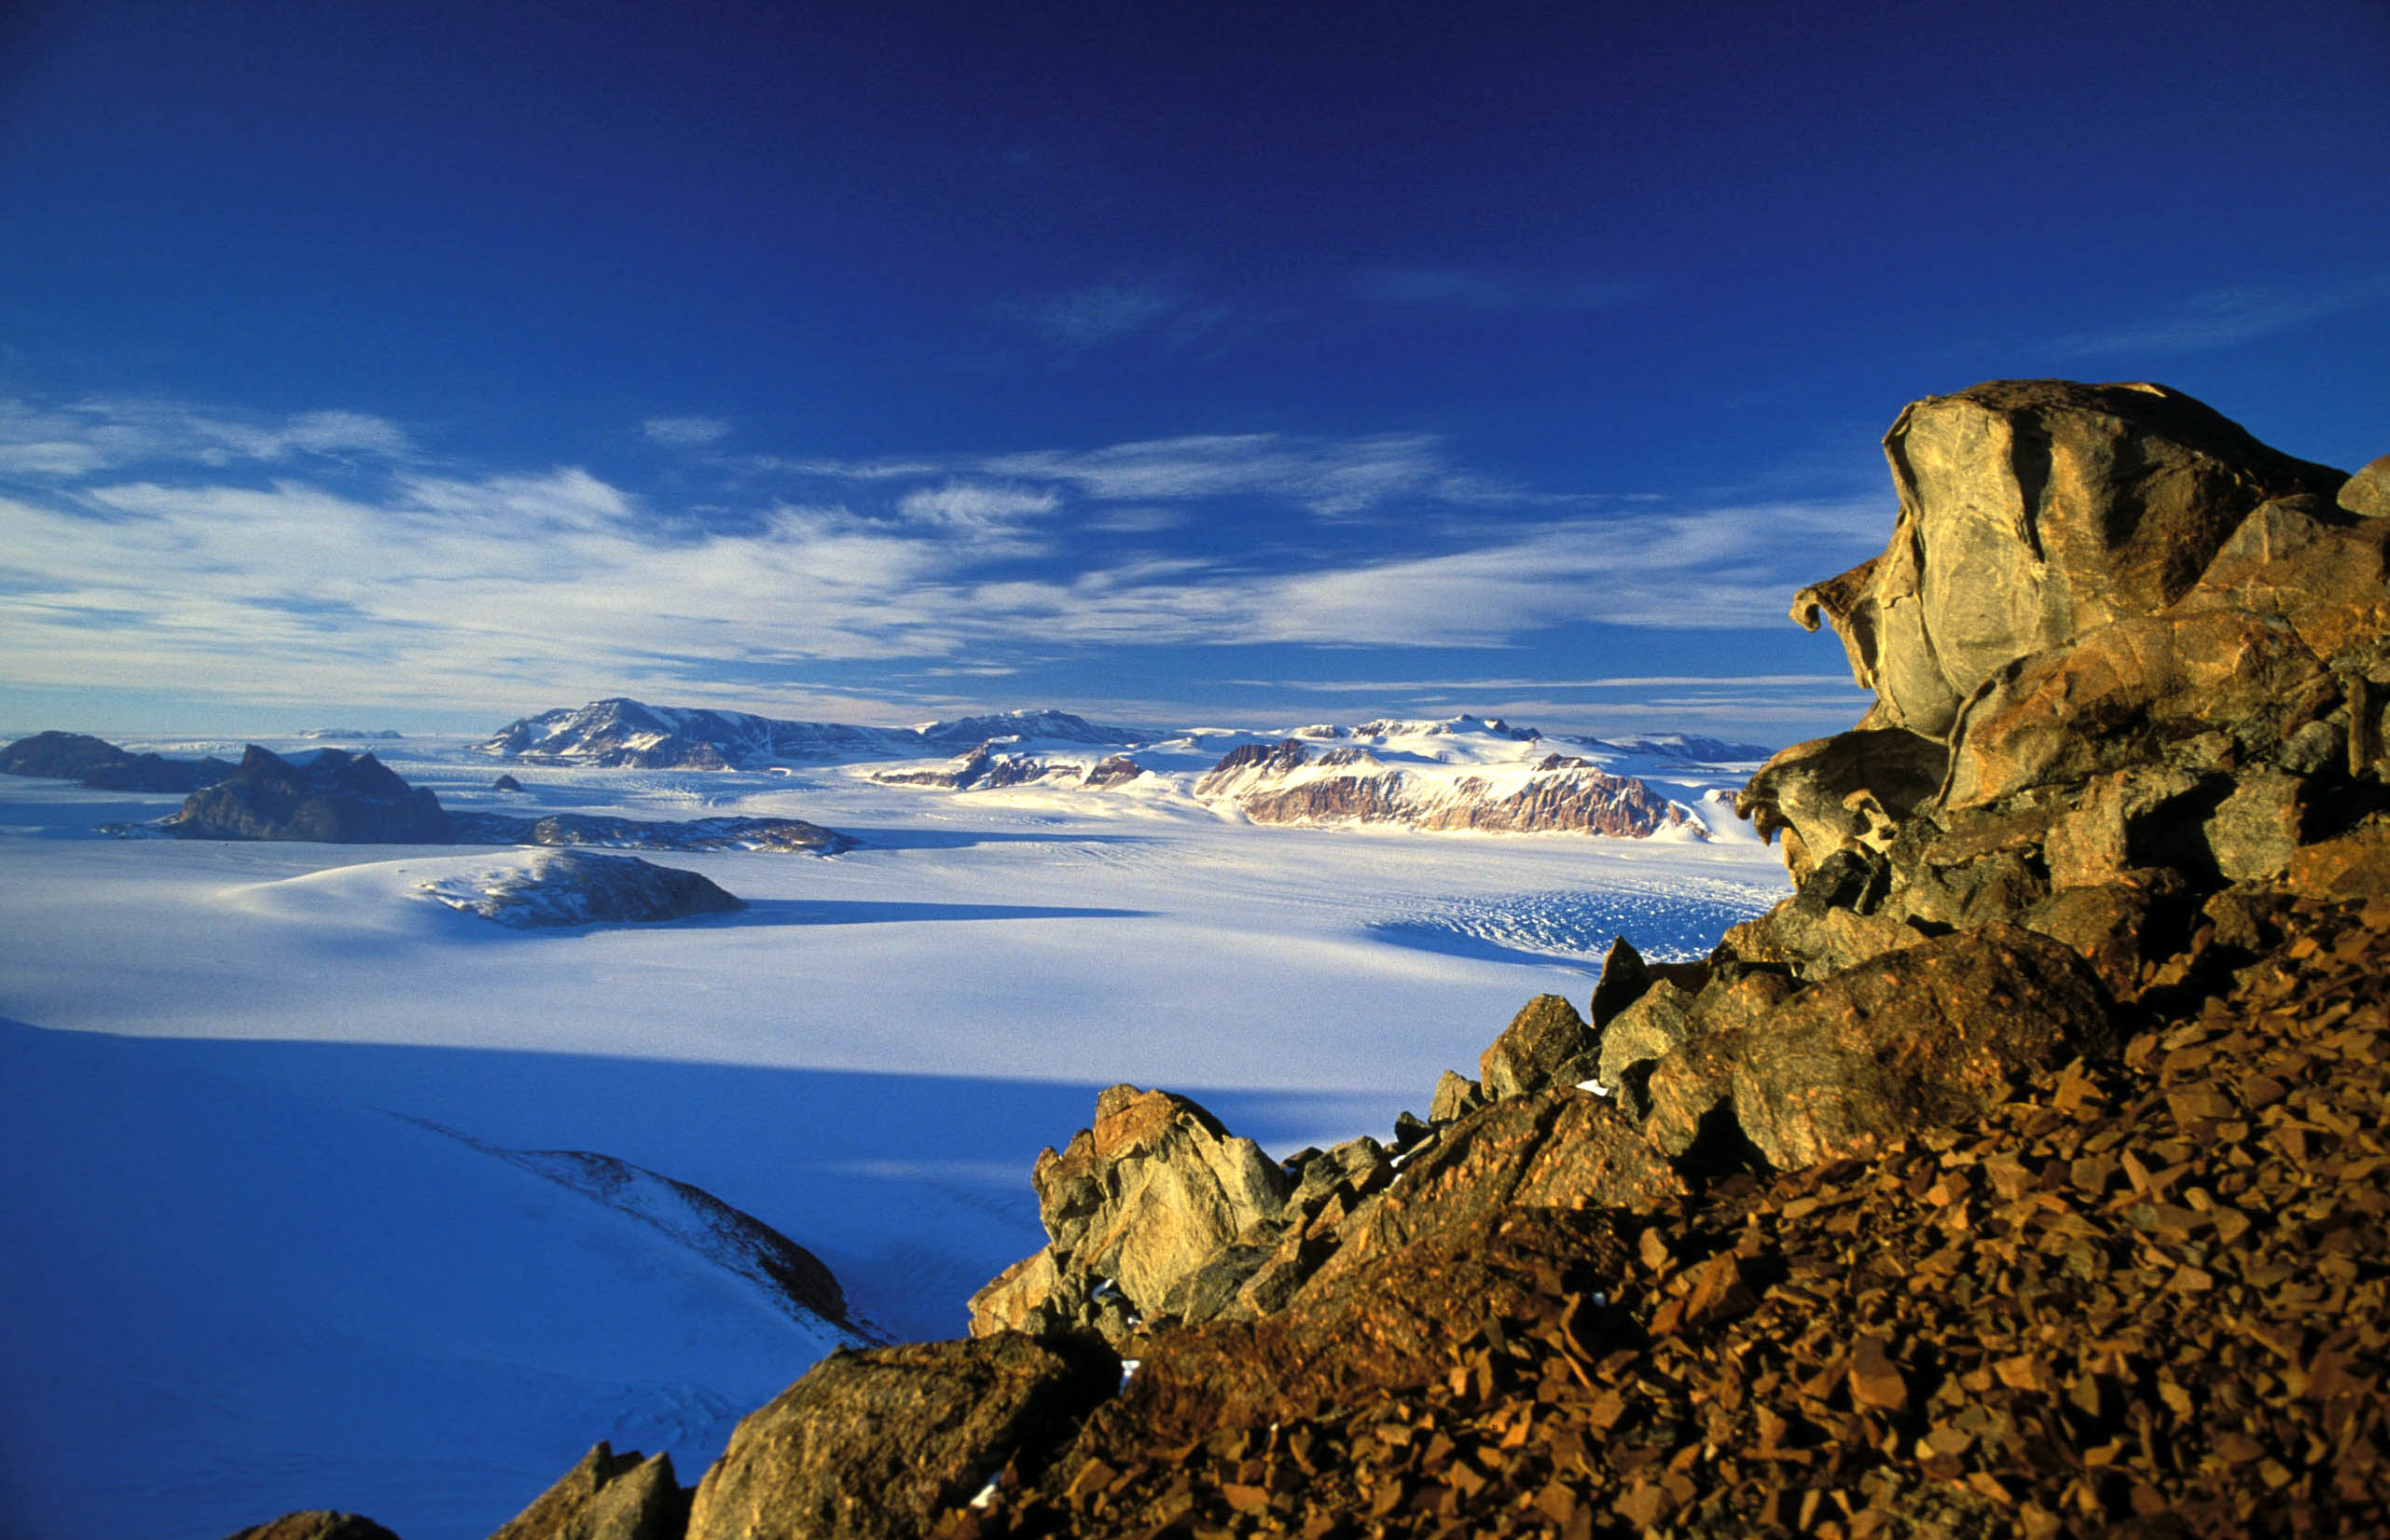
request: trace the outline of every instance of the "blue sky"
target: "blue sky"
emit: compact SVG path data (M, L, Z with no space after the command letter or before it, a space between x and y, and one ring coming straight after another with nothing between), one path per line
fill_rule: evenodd
M2390 14L2375 0L2162 5L1560 7L302 5L78 2L0 8L0 723L126 731L328 722L469 728L602 694L875 722L1046 704L1131 721L1273 722L1482 710L1559 730L1690 729L1780 741L1846 724L1858 711L1835 645L1783 620L1790 591L1880 548L1893 507L1876 441L1905 400L2008 375L2156 379L2190 391L2290 452L2352 467L2390 444Z

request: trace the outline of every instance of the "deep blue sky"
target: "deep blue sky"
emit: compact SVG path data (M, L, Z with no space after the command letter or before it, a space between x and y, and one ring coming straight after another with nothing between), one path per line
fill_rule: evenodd
M0 7L0 726L478 725L602 694L881 722L1046 703L1154 722L1504 712L1554 730L1679 727L1784 740L1855 718L1837 648L1781 619L1790 590L1880 548L1892 509L1876 440L1905 400L2006 375L2158 379L2197 394L2292 453L2351 466L2390 448L2390 15L2379 0L2010 6L1172 7L76 4Z

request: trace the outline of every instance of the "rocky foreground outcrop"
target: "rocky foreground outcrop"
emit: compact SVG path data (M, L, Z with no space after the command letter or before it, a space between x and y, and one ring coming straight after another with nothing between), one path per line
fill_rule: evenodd
M2209 410L2159 387L1999 382L1911 406L1886 440L1902 508L1886 555L1803 595L1796 613L1834 623L1877 704L1852 732L1785 750L1750 781L1742 808L1784 845L1797 893L1692 965L1648 966L1622 941L1587 1005L1541 997L1393 1134L1272 1162L1185 1098L1122 1086L1034 1176L1050 1244L977 1296L970 1341L835 1357L744 1425L707 1485L739 1484L735 1521L691 1535L1407 1535L2223 1536L2390 1533L2390 807L2383 714L2390 696L2390 528L2377 487L2271 451ZM1040 1355L1132 1368L1119 1392L1038 1423L940 1412L874 1419Z

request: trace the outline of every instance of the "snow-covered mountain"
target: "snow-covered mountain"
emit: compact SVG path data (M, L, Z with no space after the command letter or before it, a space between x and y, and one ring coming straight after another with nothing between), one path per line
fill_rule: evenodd
M1101 745L1132 744L1140 737L1127 730L1100 726L1064 711L1036 710L978 715L901 729L782 720L739 712L659 707L617 697L518 719L477 747L482 754L533 763L682 769L758 768L776 763L809 763L910 758L934 752L953 753L993 738Z
M870 778L881 784L920 786L957 791L988 791L1038 783L1103 791L1144 776L1144 767L1126 755L1112 754L1086 765L1072 760L1043 759L1025 754L997 752L994 741L983 743L942 765L930 768L874 771Z
M1277 746L1247 745L1229 753L1194 784L1198 799L1232 805L1249 820L1261 823L1385 823L1430 830L1581 832L1639 838L1672 832L1690 838L1707 838L1708 830L1692 812L1633 777L1609 775L1582 758L1553 753L1537 760L1458 766L1447 763L1389 763L1366 747L1341 747L1321 751L1292 736Z

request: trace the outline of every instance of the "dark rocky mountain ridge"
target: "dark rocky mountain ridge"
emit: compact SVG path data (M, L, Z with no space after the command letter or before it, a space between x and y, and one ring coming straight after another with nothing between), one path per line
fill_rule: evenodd
M911 758L960 751L991 739L1042 739L1097 745L1134 745L1143 736L1129 730L1098 726L1069 713L1041 709L974 716L916 727L893 728L772 719L743 712L657 707L618 697L519 719L479 746L479 751L499 758L542 763L651 768L723 769L857 760Z
M1650 966L1622 939L1586 1005L1543 996L1392 1134L1272 1161L1185 1097L1122 1085L1031 1176L1050 1243L975 1297L972 1339L833 1356L746 1420L688 1502L609 1532L657 1540L784 1535L987 1536L1817 1536L1820 1540L2379 1534L2390 1524L2390 468L2352 479L2265 448L2212 411L2158 386L2005 380L1913 405L1886 438L1901 509L1885 556L1802 594L1795 616L1834 623L1876 705L1852 731L1783 750L1749 781L1740 806L1783 846L1796 892L1693 964ZM591 1480L576 1470L529 1509L506 1540L588 1533Z
M96 736L50 730L12 743L0 751L0 774L73 780L83 787L98 790L187 793L218 782L233 772L235 765L211 756L193 761L170 759L153 752L132 753Z

